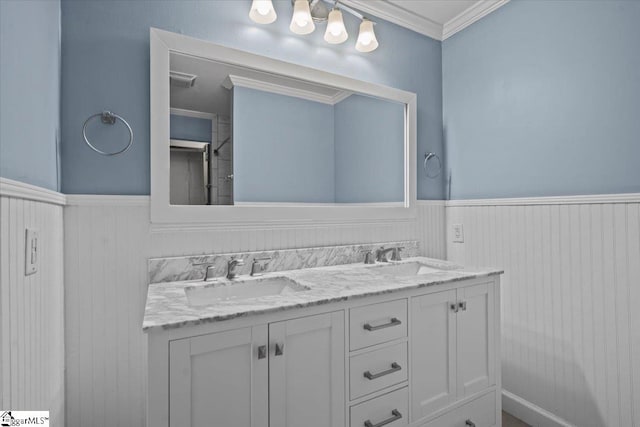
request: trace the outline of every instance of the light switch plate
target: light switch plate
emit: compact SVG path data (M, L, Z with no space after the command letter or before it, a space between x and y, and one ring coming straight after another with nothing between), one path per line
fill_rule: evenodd
M26 229L25 238L25 275L31 275L37 272L38 268L40 255L39 252L39 234L37 230L31 229Z
M464 243L464 233L463 224L453 224L452 226L453 238L453 242L456 243Z

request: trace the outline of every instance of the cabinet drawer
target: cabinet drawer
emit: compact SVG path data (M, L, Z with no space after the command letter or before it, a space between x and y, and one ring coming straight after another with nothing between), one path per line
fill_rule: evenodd
M407 343L405 342L399 344L351 357L350 360L350 396L352 400L365 395L392 385L400 383L407 380L408 375L407 352Z
M350 410L350 427L373 427L378 426L395 427L408 425L408 392L406 387L401 389L378 397L354 406Z
M421 426L422 427L491 427L496 425L496 399L495 392L491 392L464 405Z
M355 350L403 337L407 336L407 299L398 300L350 309L350 349Z

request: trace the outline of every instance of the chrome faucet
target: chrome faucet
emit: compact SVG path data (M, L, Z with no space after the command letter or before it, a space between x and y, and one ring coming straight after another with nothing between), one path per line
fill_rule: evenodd
M386 262L390 261L387 258L387 254L393 251L394 251L395 248L388 248L380 247L376 252L376 261L379 262Z
M228 261L227 266L227 276L226 274L227 279L231 280L237 277L236 268L244 265L244 259L239 259L233 258Z

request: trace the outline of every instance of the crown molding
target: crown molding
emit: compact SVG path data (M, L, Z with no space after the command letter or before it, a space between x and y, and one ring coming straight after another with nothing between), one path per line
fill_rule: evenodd
M66 204L66 196L63 194L58 192L22 182L0 177L0 196L34 201L47 203L61 206Z
M309 90L288 86L281 84L259 80L247 77L235 75L229 75L224 81L222 85L229 90L233 87L236 86L259 90L266 92L294 97L330 105L334 105L339 102L345 99L352 94L351 92L339 90L333 95L327 95Z
M434 39L438 40L442 40L443 26L440 24L427 18L419 16L405 9L383 0L340 0L341 3L359 10L364 13L372 15L401 26Z
M508 3L511 0L482 0L469 7L461 13L444 24L442 34L441 40L445 40L460 31L494 11Z
M428 18L416 15L416 14L385 0L340 0L340 2L348 6L406 28L434 39L442 41L467 27L505 4L510 0L482 0L474 4L453 18L442 25Z

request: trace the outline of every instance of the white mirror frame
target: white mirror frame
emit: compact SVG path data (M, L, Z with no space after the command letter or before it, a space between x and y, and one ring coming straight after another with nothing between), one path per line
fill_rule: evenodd
M154 227L169 228L188 225L207 228L274 224L272 225L370 223L409 220L416 217L416 183L417 97L415 93L375 84L222 46L206 41L158 29L150 28L150 164L151 182L150 215ZM378 204L308 204L268 205L263 204L235 206L209 205L170 205L169 145L170 89L169 83L170 55L173 51L180 53L282 75L394 101L405 104L404 169L404 203Z

